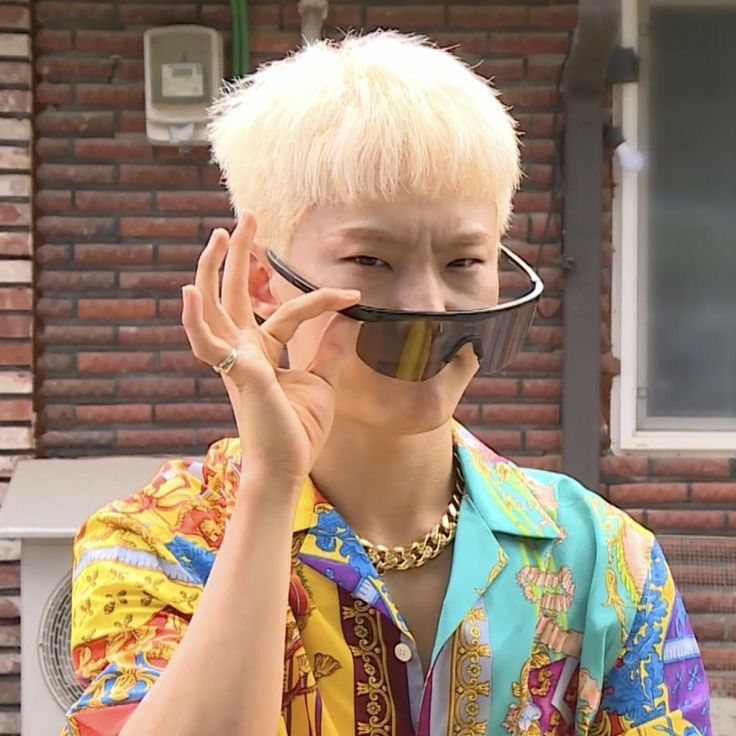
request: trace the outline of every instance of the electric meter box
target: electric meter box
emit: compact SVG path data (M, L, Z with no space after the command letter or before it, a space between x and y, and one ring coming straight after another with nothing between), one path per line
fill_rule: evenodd
M207 110L222 84L223 74L223 47L221 34L214 29L195 25L174 25L149 29L144 34L144 50L146 129L148 140L154 144L184 147L207 143L206 132Z

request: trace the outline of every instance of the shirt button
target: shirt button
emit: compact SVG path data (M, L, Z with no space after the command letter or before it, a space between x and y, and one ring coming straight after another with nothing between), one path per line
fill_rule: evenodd
M412 652L410 647L406 644L402 642L397 644L394 649L395 657L400 661L405 663L411 660L412 656Z

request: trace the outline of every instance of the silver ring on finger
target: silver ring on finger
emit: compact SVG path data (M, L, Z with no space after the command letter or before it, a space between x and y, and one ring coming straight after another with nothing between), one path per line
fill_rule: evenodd
M213 371L221 375L227 375L235 364L237 360L238 354L236 348L232 347L225 359L216 365L211 366Z

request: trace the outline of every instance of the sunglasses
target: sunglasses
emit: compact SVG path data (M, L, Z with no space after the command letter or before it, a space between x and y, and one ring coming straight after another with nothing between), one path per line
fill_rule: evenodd
M495 373L509 363L522 347L544 287L540 278L528 264L504 246L500 246L500 252L516 271L520 271L530 282L530 289L521 296L503 304L482 309L439 312L398 310L359 305L340 310L345 316L363 322L357 340L356 351L361 360L378 373L398 379L417 382L432 378L451 362L465 344L470 344L479 362L479 372L483 374ZM320 288L298 275L272 252L267 250L268 261L277 273L302 292L309 293Z

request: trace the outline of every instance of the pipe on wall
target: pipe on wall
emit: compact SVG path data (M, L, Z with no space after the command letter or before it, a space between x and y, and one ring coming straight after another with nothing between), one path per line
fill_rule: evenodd
M232 78L236 79L248 73L250 69L250 33L247 0L230 0L232 36Z
M299 0L298 6L298 10L302 20L302 35L305 43L321 39L324 23L327 17L329 6L328 0Z
M563 243L564 261L570 266L565 275L563 304L562 443L562 471L574 477L593 490L599 489L600 463L601 255L602 188L605 75L609 59L619 36L621 10L619 0L579 0L578 21L565 71L564 84L565 97Z

